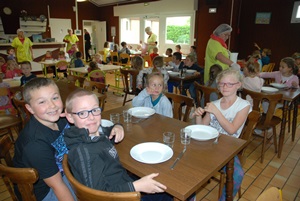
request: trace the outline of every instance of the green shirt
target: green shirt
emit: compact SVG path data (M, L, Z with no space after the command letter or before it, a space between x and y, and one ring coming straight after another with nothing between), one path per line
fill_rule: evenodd
M71 37L69 34L65 36L63 40L66 40L70 42L68 43L67 44L66 50L67 52L70 48L71 49L72 44L76 44L79 40L77 36L74 34L73 33Z
M23 44L17 36L13 41L11 45L13 47L16 49L17 61L20 62L28 61L32 61L32 57L30 49L33 45L33 44L29 38L27 37L24 38L24 40Z

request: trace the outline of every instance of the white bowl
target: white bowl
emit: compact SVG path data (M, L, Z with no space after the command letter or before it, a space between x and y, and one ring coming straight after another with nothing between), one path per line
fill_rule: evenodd
M275 83L270 83L270 85L276 88L286 88L287 86L285 84Z
M173 67L171 66L166 66L165 69L168 70L173 70Z
M168 71L169 75L172 76L179 76L181 74L178 72Z
M186 73L189 74L193 74L197 71L195 70L189 69L191 70L186 70Z
M113 122L110 121L105 119L101 119L101 126L104 127L110 127L114 125Z

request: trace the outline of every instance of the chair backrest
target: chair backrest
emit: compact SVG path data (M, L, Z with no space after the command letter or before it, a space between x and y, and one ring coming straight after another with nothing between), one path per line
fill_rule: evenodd
M1 176L3 176L6 182L10 181L12 183L17 184L19 192L20 192L23 201L36 201L36 198L33 189L33 185L37 180L39 176L38 177L38 172L33 168L19 168L9 167L2 164L0 164L0 172Z
M241 139L243 139L247 141L247 145L248 144L251 142L251 138L253 133L256 126L259 121L260 116L261 116L260 112L254 110L249 113L243 129L240 136L238 137ZM246 146L238 155L239 158L242 165L245 164L245 160L244 155L246 148Z
M87 78L74 75L69 75L71 74L67 75L67 80L71 82L74 82L75 85L76 80L78 80L80 84L80 87L83 87L84 80L87 80L85 79Z
M152 67L152 61L150 55L145 55L143 56L142 56L144 60L144 67ZM146 66L146 62L148 62L148 66Z
M269 67L268 72L272 72L275 66L275 63L269 63Z
M104 51L99 51L98 53L103 56L104 55Z
M171 93L165 92L167 93L164 93L166 97L170 99L173 104L173 118L176 119L186 122L190 121L189 120L189 117L191 110L194 105L193 99L187 96ZM186 107L184 115L183 114L182 109L185 104L186 106Z
M121 68L120 71L122 75L122 77L124 89L123 88L124 93L128 94L135 95L137 94L136 90L137 76L139 73L139 71L134 69Z
M11 98L10 98L11 96L9 88L4 87L0 87L0 96L6 96L7 98L7 104L5 105L0 106L0 110L4 110L6 109L13 108L13 106L11 102Z
M125 66L130 66L131 64L130 55L126 53L122 53L119 55L120 59L120 65Z
M163 60L165 64L171 62L172 61L172 57L163 57Z
M204 105L202 105L203 107L207 104L206 103L213 101L211 99L210 101L211 95L211 94L215 93L217 95L217 99L221 98L222 96L222 95L217 88L210 87L203 85L202 85L195 81L194 84L196 92L197 103L197 107L199 107L203 98L204 102Z
M118 52L110 52L110 55L112 64L116 65L120 65L119 59L120 61Z
M123 200L130 201L140 201L141 196L139 192L107 192L94 189L88 187L82 184L75 179L71 172L70 167L69 169L68 158L66 154L64 155L63 164L63 168L64 172L74 191L77 197L78 201L86 201L90 200L97 201L104 201L102 200L109 201L125 201Z
M19 91L14 94L13 99L14 104L17 109L19 117L21 117L22 121L22 126L24 127L26 123L30 120L31 113L29 112L25 106L25 101L23 100L22 93Z
M260 106L264 100L268 102L268 107L267 112L264 118L264 124L269 125L270 125L270 123L274 114L278 101L282 99L283 95L281 94L279 94L255 92L244 88L241 92L242 98L245 99L248 94L253 100L253 110L260 112Z
M106 83L105 76L105 72L101 70L94 70L89 73L88 74L88 78L89 80L103 83Z
M83 86L83 88L88 90L93 91L100 94L104 94L102 96L98 96L99 102L100 108L101 106L102 111L104 111L105 105L105 101L107 97L106 93L108 89L109 85L106 85L102 83L86 80L85 79Z
M269 65L264 65L263 67L262 65L262 70L260 71L265 72L269 72Z
M57 69L63 70L67 70L67 68L69 64L68 62L64 60L61 60L57 62L56 65L55 65Z
M9 135L3 135L5 136L1 137L0 142L0 159L4 159L5 162L7 166L13 167L12 157L11 156L10 151L13 146L14 146L14 142L13 141ZM1 160L0 162L1 164Z
M263 191L261 195L255 200L257 201L282 201L282 193L281 189L280 189L276 187L271 187L267 189L268 190Z

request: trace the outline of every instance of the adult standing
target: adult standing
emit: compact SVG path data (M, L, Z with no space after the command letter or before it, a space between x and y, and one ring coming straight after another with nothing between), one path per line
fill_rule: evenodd
M85 52L86 62L87 62L91 61L91 57L89 53L89 51L91 48L91 38L89 32L85 29L84 28L84 32L85 48Z
M29 62L33 60L33 53L32 48L33 44L31 40L27 37L24 36L24 32L22 29L18 29L17 32L17 37L15 37L11 45L11 46L15 48L15 52L18 64L19 63L26 61L30 61Z
M213 31L207 44L205 56L205 60L204 79L204 84L205 82L206 84L209 79L209 75L210 67L215 64L219 64L222 68L223 70L227 69L231 67L238 70L240 69L240 66L236 63L230 60L230 52L227 48L226 40L229 38L232 31L232 27L230 25L226 24L221 24Z
M157 39L157 35L155 35L152 31L150 27L146 27L145 30L145 31L148 36L147 41L148 42L143 44L147 46L148 55L149 54L153 52L153 48L156 47Z
M63 42L67 43L66 52L71 49L72 44L76 44L78 46L79 39L78 38L74 33L73 35L73 31L72 29L68 29L68 34L64 37Z

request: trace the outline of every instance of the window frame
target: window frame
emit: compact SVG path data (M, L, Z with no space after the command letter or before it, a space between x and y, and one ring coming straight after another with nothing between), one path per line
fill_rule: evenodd
M300 13L300 1L295 1L294 3L291 19L291 23L300 23L300 15L299 18L296 18L297 13Z

